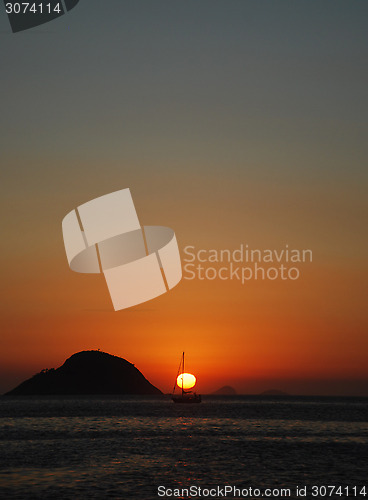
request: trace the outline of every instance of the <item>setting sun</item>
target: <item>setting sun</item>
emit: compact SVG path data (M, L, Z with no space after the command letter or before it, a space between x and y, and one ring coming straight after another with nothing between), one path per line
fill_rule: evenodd
M196 382L196 377L193 375L189 373L182 373L184 374L180 374L177 378L177 384L180 388L183 387L183 389L189 389L195 386Z

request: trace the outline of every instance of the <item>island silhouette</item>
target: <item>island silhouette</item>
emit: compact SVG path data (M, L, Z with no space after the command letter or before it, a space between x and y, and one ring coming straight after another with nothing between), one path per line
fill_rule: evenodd
M109 394L142 395L157 395L162 393L159 389L152 385L134 365L123 358L100 351L91 350L89 351L82 351L74 354L65 361L63 365L56 369L46 369L26 380L4 395L105 395Z

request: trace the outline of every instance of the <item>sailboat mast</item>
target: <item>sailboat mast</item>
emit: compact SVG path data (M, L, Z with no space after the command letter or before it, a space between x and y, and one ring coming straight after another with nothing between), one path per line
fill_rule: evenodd
M184 372L185 374L184 367L184 353L183 351L182 364L182 395L184 392L184 386L183 388L184 382Z

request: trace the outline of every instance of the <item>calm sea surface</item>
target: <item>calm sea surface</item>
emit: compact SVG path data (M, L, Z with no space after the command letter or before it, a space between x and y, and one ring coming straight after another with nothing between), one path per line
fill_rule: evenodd
M175 405L166 397L139 398L135 397L35 398L0 398L0 498L38 499L67 498L73 499L112 498L148 500L158 498L158 486L169 488L188 488L192 486L207 488L229 485L241 488L291 488L291 498L295 498L295 486L329 485L350 487L366 485L367 497L361 495L355 498L368 499L368 398L246 397L234 397L205 397L200 405ZM197 498L183 495L175 498ZM348 498L346 494L332 498ZM258 498L251 494L246 498Z

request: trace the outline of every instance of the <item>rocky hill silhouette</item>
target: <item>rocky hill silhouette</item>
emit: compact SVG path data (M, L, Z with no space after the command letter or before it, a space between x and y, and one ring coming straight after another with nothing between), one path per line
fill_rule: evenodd
M153 386L134 365L124 359L104 352L91 350L76 353L69 357L60 368L44 370L23 382L5 395L71 395L84 394L88 395L97 394L101 395L106 394L149 395L162 394L160 390Z

